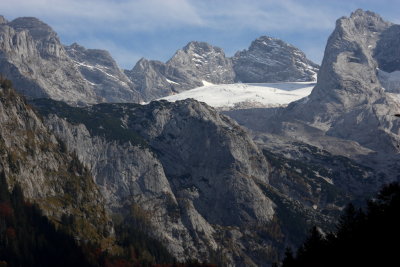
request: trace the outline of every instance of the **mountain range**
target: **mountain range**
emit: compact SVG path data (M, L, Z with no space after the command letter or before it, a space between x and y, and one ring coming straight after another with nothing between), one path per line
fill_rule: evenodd
M249 49L239 52L232 58L226 57L222 49L203 42L191 42L176 52L172 58L165 63L158 61L143 59L139 60L132 70L121 70L107 51L95 49L87 49L75 43L69 46L62 45L57 35L50 26L35 18L28 17L18 18L10 22L2 17L0 21L1 46L0 50L3 54L0 72L12 79L17 88L31 88L26 91L21 91L26 97L35 98L46 97L67 102L74 105L82 105L106 102L134 102L149 101L204 85L204 82L219 84L232 83L236 81L253 82L313 81L318 68L316 64L307 59L302 51L280 40L267 37L260 37L252 43Z
M10 190L19 183L26 198L37 204L55 225L61 225L66 215L75 218L67 230L81 245L88 241L100 244L101 250L118 256L124 248L118 229L132 225L164 246L176 260L182 262L193 259L225 266L270 266L281 259L285 247L300 245L312 224L324 231L332 230L340 212L348 201L359 202L374 193L382 184L399 180L399 100L400 82L399 25L384 21L378 14L358 9L348 17L339 18L327 44L323 61L320 67L306 58L300 50L280 40L264 36L255 40L247 50L237 52L232 58L226 57L222 49L203 42L191 42L166 62L142 59L130 70L121 70L107 51L87 49L77 44L63 46L50 26L34 18L18 18L10 22L0 16L0 71L24 97L14 92L8 80L1 78L0 117L1 171L6 178ZM306 82L317 83L310 93L284 107L244 107L240 105L222 113L205 103L178 97L194 91L217 90L217 84L232 88L253 83L298 84ZM165 96L176 101L150 101ZM158 263L153 250L153 263Z

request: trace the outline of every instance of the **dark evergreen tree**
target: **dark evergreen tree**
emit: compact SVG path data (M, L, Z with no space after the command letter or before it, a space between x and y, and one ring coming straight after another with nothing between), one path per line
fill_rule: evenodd
M288 247L287 249L286 247L285 253L285 257L283 261L283 265L287 267L290 267L294 266L294 260L293 253L292 249Z
M0 172L0 261L8 266L92 266L87 260L81 248L77 245L72 237L61 231L58 231L52 223L43 215L37 206L25 202L20 185L15 185L11 195L8 191L8 186L5 177L4 172Z
M338 224L337 231L322 237L315 228L311 232L309 237L302 246L298 249L296 257L293 258L291 254L286 254L283 264L284 267L293 266L386 266L400 266L400 261L397 255L398 249L397 243L400 237L400 218L399 214L400 208L400 184L390 184L382 189L378 194L376 198L369 200L366 210L356 209L352 204L348 205Z

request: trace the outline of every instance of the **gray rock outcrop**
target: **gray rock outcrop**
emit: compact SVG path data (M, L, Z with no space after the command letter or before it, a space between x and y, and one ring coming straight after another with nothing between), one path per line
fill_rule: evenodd
M136 102L140 100L138 93L133 89L130 82L107 53L96 50L86 50L81 47L73 45L67 49L62 45L56 33L46 24L35 18L25 17L8 22L3 19L0 25L0 72L12 81L17 89L28 98L35 98L48 97L53 99L60 100L77 105L82 105L107 101L112 102ZM97 57L99 62L95 62Z
M232 83L236 81L247 82L311 81L319 67L307 59L300 50L279 40L267 37L261 37L254 41L248 50L240 51L232 58L226 57L222 49L203 42L191 42L176 52L172 58L165 63L157 61L142 59L138 61L132 70L122 71L107 51L95 49L87 49L75 43L69 46L63 46L58 37L51 27L35 18L28 17L18 18L9 22L1 16L0 23L0 72L13 81L17 89L27 97L32 98L48 97L57 100L61 100L74 105L83 105L104 102L131 102L149 101L186 90L202 86L206 83L221 84Z
M382 183L396 179L399 168L397 164L400 140L400 121L396 115L400 109L398 98L398 89L394 88L387 90L382 86L382 76L393 75L397 69L396 35L391 34L397 32L397 25L385 21L378 15L372 12L360 10L356 10L350 17L343 17L337 20L335 29L328 40L323 61L318 74L318 81L310 96L290 104L287 108L278 110L269 116L267 120L258 123L254 121L247 125L255 125L260 130L276 136L269 137L267 146L276 141L277 146L286 146L287 142L277 141L283 138L308 143L324 149L334 154L346 156L386 174L375 180L376 184L365 185L371 189ZM248 115L251 120L258 120L254 116ZM391 59L388 54L391 50L394 54ZM384 71L386 75L378 75ZM259 140L263 139L261 134Z
M249 83L284 82L309 81L315 81L319 66L306 58L305 54L301 51L293 46L286 43L281 40L265 36L262 36L251 43L249 49L237 52L233 58L233 66L236 76L235 80L240 82Z
M190 42L182 49L178 50L172 58L165 63L143 59L139 61L131 71L125 71L147 101L202 86L206 82L216 84L224 84L233 83L237 81L250 83L277 82L315 81L319 66L307 59L302 51L280 40L264 36L259 38L252 43L249 49L239 52L232 58L226 57L222 49L203 42Z
M189 257L205 260L210 258L213 253L224 255L226 264L243 264L252 265L261 264L262 260L254 251L265 253L269 249L274 251L273 238L262 238L262 230L272 227L275 214L275 205L265 194L259 184L268 185L269 168L265 158L246 133L234 122L206 105L193 100L180 101L175 103L161 102L153 102L144 106L128 104L102 104L85 109L92 117L106 116L119 124L113 124L114 134L103 136L98 132L99 126L93 122L84 124L71 124L61 117L77 123L80 119L71 115L80 113L62 105L54 108L54 104L42 100L33 104L48 116L46 122L56 135L62 139L70 149L76 152L87 167L92 170L96 182L100 187L110 209L119 212L130 205L135 204L152 216L150 222L154 230L152 235L163 242L178 259L183 260ZM126 141L121 138L128 135L141 137L146 142ZM108 126L100 117L99 122L106 131ZM117 136L117 131L121 131L125 134ZM251 227L255 227L261 231L252 231Z
M169 68L167 70L167 76L176 77L175 82L179 83L181 89L193 88L193 86L202 86L204 81L217 84L232 83L234 80L235 75L233 71L231 60L226 57L222 49L218 47L212 46L204 42L190 42L182 49L177 51L173 57L166 63Z
M96 243L103 249L110 249L114 244L113 224L105 208L105 202L92 177L82 166L78 159L64 150L64 145L48 129L32 108L26 105L25 100L11 89L0 87L0 171L4 173L8 184L11 190L17 183L21 186L24 196L28 201L38 204L45 215L55 224L60 224L62 216L70 216L74 219L68 229L75 239L84 243L88 241Z
M398 152L400 122L395 115L400 107L397 101L383 89L377 74L380 66L374 55L381 54L377 45L382 35L388 31L392 24L384 21L381 17L372 12L357 10L348 18L344 17L338 20L334 31L328 41L323 62L318 77L318 83L305 103L299 102L288 107L286 116L295 116L332 136L355 141L368 148L377 151L385 151L385 153Z
M183 48L177 51L171 59L165 63L151 60L141 59L131 71L124 71L136 85L137 90L141 92L147 102L148 101L165 96L202 86L204 85L203 81L211 83L233 83L234 79L234 74L231 60L226 57L222 49L217 47L212 46L204 42L190 42Z
M92 87L95 94L104 99L105 102L129 102L137 103L141 98L141 94L134 89L135 86L119 67L108 51L96 49L87 49L75 43L69 46L65 46L65 49L68 55L73 61L83 77Z
M131 80L135 85L137 90L138 90L145 101L150 101L159 97L173 94L177 92L174 86L178 84L170 80L165 77L167 67L165 63L158 61L153 60L149 60L142 58L137 62L132 70L125 70L125 73Z

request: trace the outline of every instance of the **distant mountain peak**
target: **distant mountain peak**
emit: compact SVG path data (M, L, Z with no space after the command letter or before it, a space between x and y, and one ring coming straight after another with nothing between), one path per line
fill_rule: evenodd
M77 105L83 105L104 102L139 102L140 98L139 93L135 91L131 82L120 69L107 51L96 49L87 49L75 43L69 46L63 46L58 37L51 27L37 18L29 17L21 17L7 23L0 23L0 49L3 56L0 59L0 72L12 80L18 90L29 98L48 97Z
M191 52L210 52L212 51L220 53L224 53L222 49L218 47L208 44L210 43L204 42L196 41L192 41L188 43L182 50L188 53Z
M293 46L279 39L267 36L261 36L253 41L250 47L258 45L265 46L275 45L284 46L293 47Z
M12 21L8 23L11 27L18 31L28 30L31 35L34 39L42 39L50 35L57 36L56 32L47 24L38 19L34 17L19 17L21 18L17 18Z
M327 135L355 141L369 149L377 151L385 151L385 156L389 153L398 153L400 139L398 133L400 122L395 116L400 108L399 98L400 87L397 83L396 73L389 73L400 69L400 54L399 43L400 26L387 22L375 13L358 9L349 16L338 19L334 30L330 36L327 43L322 64L318 74L318 81L310 96L306 100L292 103L279 116L275 121L290 121L303 122L323 132ZM388 90L382 87L384 83Z
M314 81L318 70L319 66L306 58L305 54L300 50L293 46L279 39L266 36L261 36L252 42L249 49L237 52L233 58L234 68L236 75L236 81L251 83L275 82L294 81Z
M350 18L363 17L375 17L381 20L383 20L380 15L374 12L366 10L360 8L351 13Z
M5 19L5 17L4 16L0 15L0 24L5 24L9 22Z

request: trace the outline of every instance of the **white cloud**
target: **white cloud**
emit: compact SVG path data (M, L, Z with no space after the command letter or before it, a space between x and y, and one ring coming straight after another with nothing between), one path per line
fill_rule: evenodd
M1 9L4 13L13 16L23 16L23 13L28 16L36 16L49 22L57 23L61 28L74 30L84 29L99 28L116 31L120 30L145 31L182 25L201 25L203 22L194 9L187 0L136 0L134 1L122 0L38 0L34 1L30 0L13 0Z
M321 5L315 6L306 6L299 4L295 1L289 0L274 1L272 0L254 0L242 1L238 0L224 1L196 1L192 0L192 4L196 6L203 21L207 21L209 27L224 29L229 28L237 30L249 29L268 31L272 31L279 30L290 31L310 29L329 29L333 27L336 16L335 12L330 11Z

